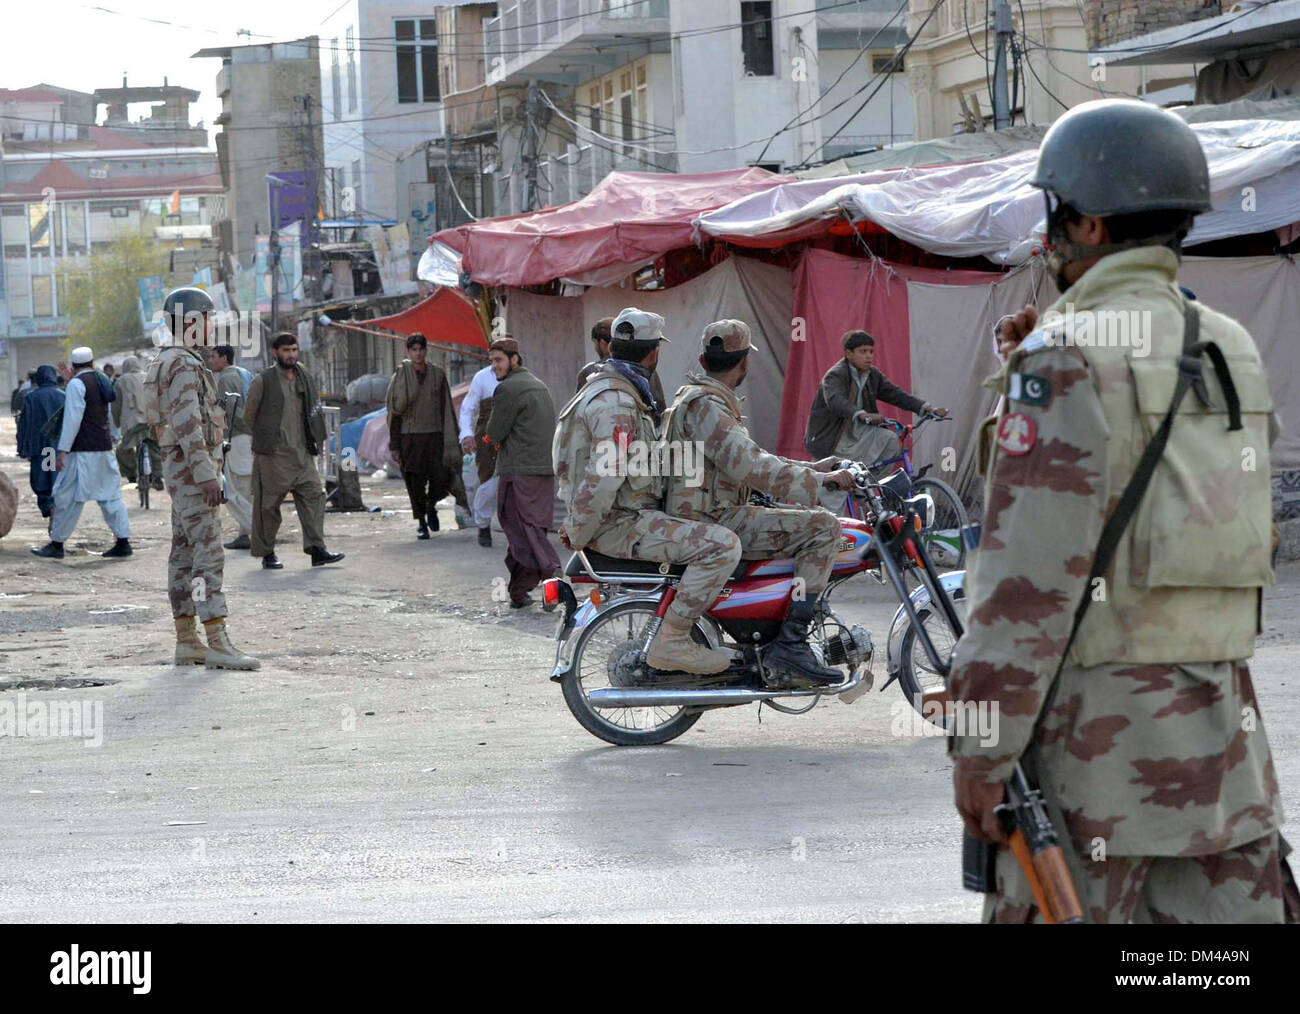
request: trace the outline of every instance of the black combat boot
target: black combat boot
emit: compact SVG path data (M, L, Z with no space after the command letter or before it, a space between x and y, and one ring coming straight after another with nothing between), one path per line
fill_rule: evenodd
M821 685L829 686L841 683L846 679L844 672L820 663L807 643L807 639L815 608L814 603L805 600L792 603L777 639L763 651L762 658L764 666Z
M427 523L423 519L418 523L417 539L422 540L427 540L431 538Z

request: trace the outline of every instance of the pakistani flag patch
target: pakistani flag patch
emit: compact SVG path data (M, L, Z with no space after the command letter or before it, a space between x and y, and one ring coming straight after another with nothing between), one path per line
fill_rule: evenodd
M1044 376L1028 373L1012 373L1009 377L1007 395L1009 399L1031 405L1044 406L1049 402L1051 393L1050 383Z

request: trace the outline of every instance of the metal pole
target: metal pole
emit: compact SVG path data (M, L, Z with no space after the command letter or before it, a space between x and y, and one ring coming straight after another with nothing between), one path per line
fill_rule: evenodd
M278 308L280 248L279 241L279 181L272 178L272 183L270 195L271 211L271 228L269 240L269 260L271 271L271 326L273 334L279 331L279 312Z
M993 103L994 129L1000 129L1010 126L1010 109L1007 72L1008 49L1013 29L1009 0L998 0L994 12L994 23L996 35L996 45L993 75Z
M526 172L525 211L531 211L536 209L537 180L539 155L537 146L536 119L537 86L535 80L529 80L526 104L526 126L524 135Z

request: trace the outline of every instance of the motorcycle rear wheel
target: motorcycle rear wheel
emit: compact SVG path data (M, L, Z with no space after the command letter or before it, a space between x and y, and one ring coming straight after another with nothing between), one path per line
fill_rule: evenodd
M584 629L574 650L570 670L562 679L561 686L566 704L577 721L588 731L599 738L614 745L657 745L671 741L688 731L701 717L702 712L684 707L662 707L600 710L590 704L586 695L590 690L617 685L611 681L608 666L609 655L628 640L639 639L655 616L655 607L648 602L629 602L612 606ZM692 633L696 642L707 643L698 623Z

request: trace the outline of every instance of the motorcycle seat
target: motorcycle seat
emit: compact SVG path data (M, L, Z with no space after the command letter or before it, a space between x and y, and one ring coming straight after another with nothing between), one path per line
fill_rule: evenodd
M679 578L685 571L685 565L667 564L609 556L587 549L585 554L592 570L600 577L622 578L645 577L661 578L670 576ZM570 559L565 569L565 577L580 578L588 576L576 552ZM728 580L737 580L744 577L752 561L740 560Z

